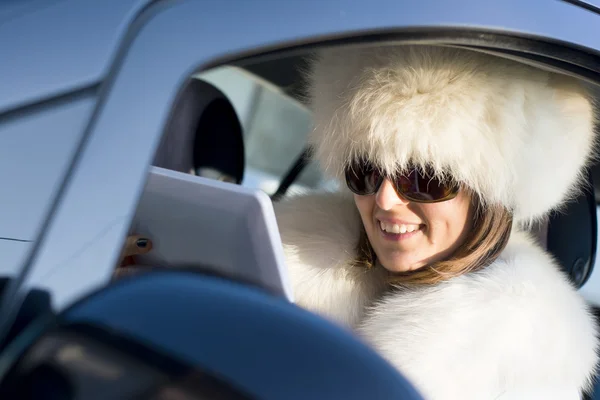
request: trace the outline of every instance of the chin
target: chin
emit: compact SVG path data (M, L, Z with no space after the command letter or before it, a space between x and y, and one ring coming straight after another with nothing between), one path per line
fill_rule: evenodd
M395 273L400 273L414 271L419 269L425 266L422 262L416 262L412 260L403 260L396 258L388 259L390 258L381 258L380 262L383 267L390 272Z

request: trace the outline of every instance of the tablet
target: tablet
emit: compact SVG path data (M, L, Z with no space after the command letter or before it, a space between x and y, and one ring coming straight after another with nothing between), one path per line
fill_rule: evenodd
M283 249L271 200L265 193L259 190L161 168L152 167L133 222L131 233L146 236L152 240L153 248L149 253L135 258L137 266L162 267L187 267L196 265L214 270L214 272L256 284L293 301L293 296L284 260Z

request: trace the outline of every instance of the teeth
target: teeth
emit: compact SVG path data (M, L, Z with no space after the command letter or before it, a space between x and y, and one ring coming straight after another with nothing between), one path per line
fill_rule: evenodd
M408 233L413 232L419 229L419 225L392 224L388 224L382 221L380 221L380 228L384 231L389 233L400 234Z

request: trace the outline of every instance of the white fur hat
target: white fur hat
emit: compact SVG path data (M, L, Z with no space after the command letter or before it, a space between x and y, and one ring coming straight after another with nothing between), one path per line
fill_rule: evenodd
M316 56L308 77L308 95L314 115L315 129L310 136L316 157L326 172L338 179L343 179L343 172L348 163L361 156L374 162L388 173L414 165L429 165L441 176L449 173L454 179L473 190L484 204L501 204L513 211L516 222L531 222L543 216L566 200L580 181L583 167L590 158L594 140L595 117L591 99L586 90L577 80L512 61L478 52L460 49L428 46L393 46L395 47L329 49Z

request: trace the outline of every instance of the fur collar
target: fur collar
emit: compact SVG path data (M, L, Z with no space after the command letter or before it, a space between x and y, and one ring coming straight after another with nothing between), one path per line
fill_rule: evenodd
M382 270L369 271L353 266L352 262L360 221L352 199L343 194L312 194L289 199L275 205L278 221L287 261L298 304L353 330L408 377L428 400L449 399L503 399L512 394L541 389L549 390L543 398L564 398L564 393L578 394L590 385L597 360L596 352L597 342L595 323L583 300L569 283L550 256L535 244L526 233L515 231L500 258L485 270L454 279L436 286L415 290L389 290L383 283Z

